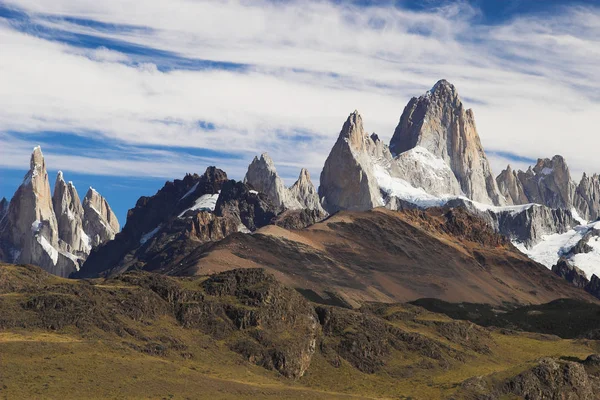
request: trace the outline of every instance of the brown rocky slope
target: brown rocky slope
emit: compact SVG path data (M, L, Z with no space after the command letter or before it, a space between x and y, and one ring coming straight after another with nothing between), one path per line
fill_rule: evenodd
M402 302L431 297L453 302L539 304L565 297L595 302L594 298L557 277L545 267L532 261L513 247L503 236L497 234L484 222L461 209L436 208L425 210L392 211L381 208L366 212L341 212L321 222L301 230L289 230L276 226L265 226L251 235L236 233L219 242L200 246L180 261L179 265L164 272L174 275L210 274L236 268L262 267L273 273L281 281L301 291L309 298L317 302L355 307L366 301Z

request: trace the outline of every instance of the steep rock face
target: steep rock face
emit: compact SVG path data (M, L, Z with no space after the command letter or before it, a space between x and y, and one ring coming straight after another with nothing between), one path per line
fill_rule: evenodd
M474 116L472 110L465 110L455 87L445 80L440 80L429 92L418 98L412 98L405 108L398 125L390 142L390 149L394 157L419 145L447 163L454 173L462 189L466 196L476 201L489 204L502 205L506 202L500 194L479 138L475 125Z
M256 156L249 167L243 183L247 185L254 190L264 194L275 207L277 212L296 211L295 215L305 215L316 216L317 221L327 216L327 212L322 208L319 196L310 178L310 175L306 169L302 168L298 180L289 188L285 187L283 181L277 173L274 163L267 153L263 153L260 159ZM307 222L309 220L304 217L303 221Z
M580 288L584 288L590 283L586 276L584 272L575 266L570 265L566 260L560 260L557 264L552 267L552 271L557 275L566 280L572 284L576 287Z
M316 211L324 217L326 214L325 210L322 208L317 190L315 188L311 180L309 171L302 167L298 180L290 187L289 191L292 197L298 201L302 208Z
M445 204L449 207L458 207L466 209L470 214L475 215L483 219L495 230L512 240L523 244L527 247L531 247L540 242L545 235L556 233L562 233L566 232L578 223L570 210L560 209L552 209L543 205L533 204L520 207L506 207L482 209L478 207L470 201L462 199L452 199Z
M58 236L61 241L61 246L63 250L71 253L88 253L91 249L91 244L89 238L85 233L83 229L83 221L84 211L79 197L75 187L72 182L66 183L63 177L63 173L59 170L56 180L52 200L54 212L56 216L58 225Z
M505 197L507 204L512 205L526 204L530 202L524 192L522 184L517 175L517 172L512 169L509 164L506 169L501 172L496 179L500 193Z
M59 251L58 225L53 208L49 182L44 158L39 146L33 149L30 161L30 169L25 176L23 182L14 195L6 216L2 221L2 239L5 257L11 262L35 264L56 275L66 276L76 269L76 261Z
M600 177L597 173L590 177L584 173L575 193L574 204L575 207L578 211L581 217L587 220L593 221L600 218Z
M262 192L257 193L252 191L246 184L231 180L224 183L221 193L215 207L215 214L222 217L230 218L236 221L248 230L253 231L268 224L276 216L278 211L277 207L270 202L268 197Z
M96 246L107 241L112 240L119 231L120 227L117 218L104 197L100 195L97 191L90 187L83 201L83 208L84 212L83 223L83 229L91 241L92 246Z
M325 209L330 213L334 213L340 210L365 210L384 205L379 188L375 178L372 159L368 154L376 154L378 150L376 141L365 133L362 118L356 110L348 118L344 124L338 138L325 163L320 178L319 196Z
M464 194L459 183L450 167L441 159L435 156L428 150L420 146L417 146L398 155L394 161L394 163L399 172L397 176L403 179L416 188L421 188L431 195L438 196L448 195L455 196L460 196Z
M519 212L506 211L499 213L498 220L498 228L499 232L518 242L523 243L529 247L534 245L540 242L544 235L567 232L573 226L578 225L577 221L569 209L554 209L544 206L535 204Z
M600 278L598 278L598 276L594 274L591 278L589 282L584 288L585 291L589 293L593 296L600 299Z
M223 184L228 181L226 173L215 167L208 167L203 175L188 174L181 180L168 181L154 196L144 196L139 198L134 208L129 210L125 227L114 239L92 252L76 277L90 277L115 274L126 270L131 267L157 269L166 265L165 258L169 258L169 262L175 263L192 248L207 240L217 240L231 230L231 223L215 218L210 214L214 209ZM237 221L235 225L236 231L238 227Z
M290 193L277 173L274 163L267 153L263 153L260 158L255 157L249 167L243 182L249 185L256 190L266 194L273 204L281 209L298 209L303 208L299 201L293 196Z
M0 220L2 220L5 215L6 215L8 211L9 203L7 199L3 197L0 201Z
M575 186L571 179L570 173L567 164L562 156L557 155L550 159L539 159L534 168L530 168L525 172L519 171L518 177L523 187L524 193L529 202L533 203L542 204L552 208L572 208L575 191Z

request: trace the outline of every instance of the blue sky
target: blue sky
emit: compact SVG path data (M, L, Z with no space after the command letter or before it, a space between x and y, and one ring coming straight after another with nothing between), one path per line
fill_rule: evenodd
M232 178L241 179L253 156L268 151L288 185L293 183L301 167L307 167L316 182L325 159L347 115L356 108L362 113L366 128L388 141L408 100L423 93L442 77L455 84L467 106L474 109L479 132L496 174L509 163L523 169L538 158L564 154L574 174L600 172L598 119L600 114L600 83L596 76L600 58L600 4L596 1L510 1L452 1L430 0L378 1L230 1L144 0L64 0L48 2L33 0L0 0L0 196L11 197L25 174L32 147L42 145L52 184L59 169L76 185L82 198L90 185L105 195L122 223L139 196L153 194L169 179L180 178L187 172L202 173L209 164L225 169Z

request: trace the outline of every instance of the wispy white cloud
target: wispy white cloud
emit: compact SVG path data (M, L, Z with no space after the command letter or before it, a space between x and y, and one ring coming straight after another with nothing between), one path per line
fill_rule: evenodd
M377 132L384 139L390 138L408 98L420 94L442 77L456 84L467 105L473 107L484 147L534 159L559 154L565 155L573 171L600 171L598 121L600 113L600 82L595 78L600 60L600 9L567 7L559 14L521 17L493 27L473 23L478 11L462 3L426 12L377 7L364 8L320 2L162 1L104 0L54 0L50 2L11 0L4 2L26 11L34 22L47 29L125 42L186 58L244 64L245 68L159 69L152 63L136 64L134 56L99 47L90 50L42 38L16 29L8 21L0 22L0 130L26 133L49 130L104 137L134 146L148 145L202 148L237 153L241 159L179 159L176 151L159 162L174 168L155 168L136 158L97 162L100 173L174 174L198 162L211 161L241 174L253 154L268 150L290 183L300 166L308 166L315 180L347 114L356 109L362 112L368 130ZM78 23L73 18L116 24L114 28ZM160 58L169 63L169 56L150 52L144 61ZM212 122L214 129L205 130L198 121ZM121 24L141 29L118 29ZM65 163L76 161L63 153Z

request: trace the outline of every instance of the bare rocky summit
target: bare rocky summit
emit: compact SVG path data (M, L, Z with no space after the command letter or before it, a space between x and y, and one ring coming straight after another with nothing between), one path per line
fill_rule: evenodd
M113 239L120 229L119 223L116 217L105 198L99 194L96 190L90 187L83 201L84 219L83 227L89 237L93 246L96 246L100 244Z
M84 210L75 187L72 182L66 183L63 177L63 173L59 171L56 179L52 201L54 210L58 224L58 234L63 250L73 254L89 253L92 245L89 236L85 233L83 228Z
M390 142L390 150L395 156L419 146L427 149L430 153L446 162L453 172L462 190L467 197L475 201L497 205L505 205L505 200L500 194L476 129L473 111L469 109L465 109L455 87L445 80L440 80L424 95L417 98L412 98L405 108L398 125Z
M582 218L591 221L598 220L600 217L600 176L597 174L590 176L584 173L575 193L574 205L580 214Z
M85 214L85 207L80 202L76 189L71 182L67 184L64 180L62 172L58 173L53 196L51 192L45 161L40 146L33 149L30 161L30 169L8 205L4 204L4 215L0 220L0 254L4 261L35 264L56 275L67 276L78 269L91 250L92 246L111 239L107 236L99 237L95 243L90 243L89 233L96 233L89 228L93 225ZM104 201L103 210L109 218L102 221L109 227L118 231L118 222L105 199Z
M320 178L319 195L325 208L330 214L342 210L366 210L384 205L381 196L379 186L375 177L373 161L370 156L376 153L378 149L376 141L365 132L362 119L357 110L348 117L342 128L337 140L325 162Z
M289 210L315 210L324 218L327 214L321 205L318 194L310 178L310 175L306 169L302 168L298 179L289 189L285 186L283 181L279 176L273 161L267 153L263 153L260 158L255 157L249 167L243 182L258 192L264 193L275 206L278 207L278 212Z
M582 219L589 221L594 221L600 217L600 177L596 174L589 176L584 173L578 185L572 179L566 160L561 155L556 155L551 159L547 158L538 160L535 166L529 168L525 171L513 171L510 165L496 177L499 188L509 204L520 205L518 204L537 203L555 209L574 209Z

